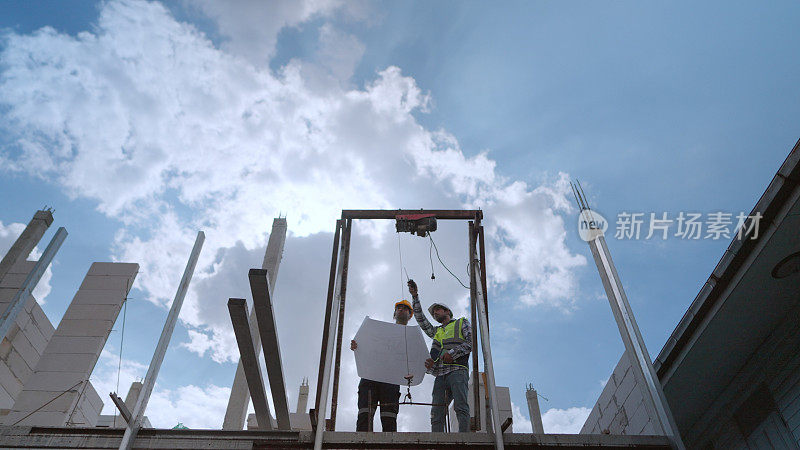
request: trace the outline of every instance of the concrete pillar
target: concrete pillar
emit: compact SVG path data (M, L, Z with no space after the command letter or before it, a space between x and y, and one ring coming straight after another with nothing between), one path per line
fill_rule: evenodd
M532 433L537 434L544 434L543 426L539 404L537 391L529 384L526 389L526 396L528 407L530 420L532 427Z
M250 396L244 372L244 368L240 360L237 367L223 423L223 430L242 430L245 425L246 414L249 402ZM269 295L272 296L283 251L287 227L285 218L275 218L262 265L262 269L268 270L269 286ZM249 318L254 347L257 354L261 349L261 341L255 314L255 308L252 308Z
M47 210L38 210L27 226L0 262L0 280L2 280L11 268L19 261L24 261L41 239L45 232L52 223L53 219L52 213Z
M307 378L304 378L299 388L298 395L297 407L295 412L299 414L307 413L307 405L309 393L309 387Z
M125 404L128 408L128 409L132 411L136 404L136 402L143 386L142 382L138 381L134 381L131 385L125 399Z
M3 420L4 425L15 425L59 426L72 425L95 426L102 402L89 383L89 377L106 342L109 333L127 296L139 268L138 264L118 263L93 263L90 269L40 358L32 376L25 384L9 413ZM86 400L93 405L91 412L86 409Z

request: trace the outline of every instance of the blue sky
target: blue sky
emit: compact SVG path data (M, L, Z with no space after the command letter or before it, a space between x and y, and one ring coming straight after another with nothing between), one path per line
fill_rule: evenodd
M301 376L314 380L333 221L341 208L481 207L486 210L493 344L498 383L511 387L512 401L523 410L515 429L525 429L524 384L531 382L544 395L545 431L577 431L622 352L622 345L586 244L578 238L565 180L580 178L593 206L613 222L619 212L749 212L800 134L800 52L797 3L510 2L499 8L476 2L242 3L230 9L211 2L159 3L7 2L0 4L0 115L0 220L4 226L25 221L42 205L55 206L56 225L71 232L56 261L44 308L53 322L59 320L91 261L115 259L143 264L127 312L121 388L144 373L197 228L206 229L209 241L159 379L153 422L165 426L181 421L191 427L219 427L235 365L235 341L220 312L226 298L247 295L246 268L259 266L272 218L281 212L288 216L290 233L276 288L276 298L299 299L305 309L286 301L278 311L281 342L292 341L298 327L318 331L285 348L290 404ZM727 246L728 240L613 240L613 223L608 242L651 355L655 356ZM389 320L385 307L398 292L396 238L390 229L357 224L346 333L353 333L365 314ZM435 235L451 268L465 265L465 227L447 224ZM436 281L421 284L422 296L461 304L464 295L439 265ZM340 424L346 428L354 423L356 377L346 354L341 397ZM411 277L427 279L427 244L405 235L403 245ZM97 386L116 376L120 331L113 332L92 380ZM427 411L408 411L400 424L407 429L426 429ZM184 405L203 405L194 415L181 416Z

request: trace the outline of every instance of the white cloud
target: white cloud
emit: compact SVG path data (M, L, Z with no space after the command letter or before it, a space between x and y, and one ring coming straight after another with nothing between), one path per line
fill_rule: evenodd
M11 223L5 226L0 220L0 255L5 256L8 251L27 226L22 223ZM54 262L50 263L32 293L33 296L40 305L45 304L45 300L53 288L50 283L53 274L52 269ZM28 256L28 260L37 261L41 256L41 252L37 244Z
M492 280L498 284L521 280L526 281L519 301L528 305L550 304L567 312L575 307L575 297L577 290L577 283L573 270L587 263L583 255L572 253L565 244L567 229L560 214L571 212L566 199L569 191L567 174L561 173L554 181L539 186L531 190L523 182L515 182L507 186L489 201L492 206L487 208L495 219L487 222L487 235L496 245L494 251L486 255L492 267Z
M286 27L296 27L316 17L323 17L342 9L357 15L362 14L360 5L348 5L340 0L277 0L267 3L256 0L238 0L234 8L229 4L208 0L195 0L195 4L216 24L219 33L226 39L223 44L223 48L257 63L265 64L274 54L279 32Z
M532 433L532 426L531 422L526 414L523 414L519 407L512 402L512 407L513 429L515 433Z
M219 428L224 414L231 388L210 384L206 386L185 385L170 389L162 389L157 382L151 394L145 414L155 428L171 428L181 422L190 428ZM112 415L117 410L108 396L108 392L115 392L124 399L132 382L142 380L147 370L147 366L124 358L120 361L119 356L104 349L90 379L92 384L105 403L102 414Z
M562 173L539 186L503 177L487 151L470 157L447 130L426 130L413 116L430 110L431 96L395 66L382 70L362 88L345 84L364 50L354 37L330 25L320 25L323 43L309 61L293 60L274 74L262 66L274 50L279 30L339 11L339 3L253 3L234 9L212 1L199 4L229 40L220 49L191 25L176 21L160 3L112 1L102 4L98 21L91 31L69 36L47 27L29 35L7 34L1 55L0 100L3 130L15 144L0 156L4 168L49 180L75 197L94 199L100 211L125 223L115 238L114 259L141 263L137 284L155 304L167 305L174 295L197 229L206 230L206 243L180 318L191 329L185 347L220 362L235 360L237 352L225 306L228 297L249 297L246 270L260 265L272 217L286 213L290 232L275 294L287 384L316 373L333 224L343 208L484 208L491 285L520 285L519 305L544 305L567 311L575 307L576 281L573 268L586 263L585 257L569 252L562 214L569 213L567 175ZM397 255L397 241L390 223L358 223L354 230L345 337L353 334L364 315L390 320L392 303L403 295ZM441 301L466 314L466 293L436 262L437 281L429 280L429 242L403 235L404 261L411 276L418 279L425 301ZM435 239L446 263L462 280L466 278L466 224L441 223ZM183 387L163 394L164 410L183 406L183 396L194 396L215 411L222 387ZM341 404L346 412L355 402L353 379L342 385ZM310 79L322 67L337 83ZM424 427L425 421L401 420L405 427ZM344 355L344 367L352 365L351 355ZM205 424L212 419L199 416L192 420ZM251 43L253 32L266 40Z
M545 433L564 434L578 434L590 413L592 409L585 407L571 407L566 409L551 408L544 413L542 417L543 426Z
M19 155L10 159L13 168L43 175L53 175L74 195L98 199L100 210L132 225L118 235L117 257L144 264L140 284L162 303L169 300L196 228L206 229L208 238L200 271L210 265L218 251L241 241L248 249L264 243L264 225L279 211L288 212L290 229L297 237L328 230L341 207L391 207L400 203L429 203L486 208L492 280L501 284L518 279L526 283L521 300L528 304L555 304L569 309L576 288L571 269L586 262L584 256L571 254L564 244L565 228L559 213L568 211L565 173L549 184L531 189L522 181L511 182L496 174L495 163L484 153L467 158L454 137L444 131L428 132L415 121L412 112L426 109L430 98L395 66L385 70L363 90L334 89L324 95L306 90L298 67L289 64L278 79L218 49L190 26L176 22L160 4L152 3L109 2L102 10L96 32L70 37L46 28L31 36L10 35L2 57L7 68L0 92L9 109L10 129L17 137ZM30 146L55 149L45 154L25 150ZM192 208L191 218L179 217L176 209ZM148 249L174 249L167 254ZM29 161L44 159L34 166Z
M365 50L365 46L354 36L338 30L329 24L325 24L320 29L318 59L321 65L323 65L335 79L345 81L349 80L352 76L356 65L361 59Z

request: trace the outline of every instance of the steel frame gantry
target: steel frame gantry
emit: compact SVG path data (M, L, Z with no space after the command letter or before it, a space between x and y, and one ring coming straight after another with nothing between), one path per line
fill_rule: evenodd
M338 392L345 307L351 233L353 220L394 220L399 216L411 214L431 214L438 220L468 220L468 240L470 263L470 288L471 318L473 325L473 337L472 368L474 404L471 430L476 431L481 429L477 345L479 334L484 361L484 370L489 397L491 427L487 427L489 432L494 434L495 449L503 449L503 439L497 403L496 388L489 336L489 327L484 238L484 231L481 222L483 215L482 210L343 210L341 217L336 223L331 260L329 281L314 408L309 412L315 433L315 449L321 449L324 430L334 431L338 404ZM334 377L331 398L331 418L325 421L331 373Z

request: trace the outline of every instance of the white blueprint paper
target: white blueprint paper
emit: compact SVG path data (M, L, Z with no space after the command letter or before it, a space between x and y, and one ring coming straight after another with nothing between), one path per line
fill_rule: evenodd
M403 377L410 373L414 376L410 385L414 386L421 383L426 372L424 362L430 355L419 326L403 325L375 320L367 316L353 339L358 343L355 352L357 372L360 377L371 380L406 386L408 381Z

